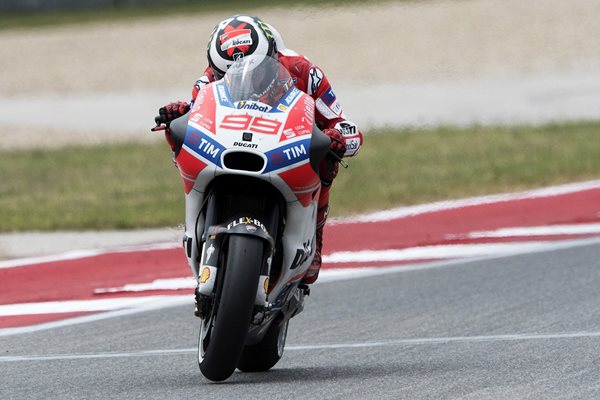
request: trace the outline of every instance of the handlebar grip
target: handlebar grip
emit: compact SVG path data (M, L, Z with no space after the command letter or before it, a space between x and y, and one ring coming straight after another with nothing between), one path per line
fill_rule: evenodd
M159 115L155 117L155 121L156 125L166 124L167 123L166 116L164 115Z

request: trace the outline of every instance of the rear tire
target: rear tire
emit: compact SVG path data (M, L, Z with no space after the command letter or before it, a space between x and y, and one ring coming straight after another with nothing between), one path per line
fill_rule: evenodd
M213 312L203 320L200 334L198 354L200 370L205 377L213 381L221 381L227 379L234 371L244 348L244 344L252 316L263 256L264 241L256 237L241 235L230 235L225 268L219 270L220 275L224 273L220 295L217 299L218 304L213 305Z
M288 327L289 319L282 323L280 318L272 323L262 341L252 346L246 346L238 363L237 368L244 372L260 372L269 370L279 361L283 354Z

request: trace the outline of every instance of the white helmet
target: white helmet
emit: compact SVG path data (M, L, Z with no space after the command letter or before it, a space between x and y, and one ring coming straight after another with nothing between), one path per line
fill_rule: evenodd
M277 53L276 37L272 31L270 26L258 18L247 15L235 15L219 23L213 31L208 44L208 62L215 74L215 79L220 79L225 73L231 64L247 55L263 55L271 57L275 57Z

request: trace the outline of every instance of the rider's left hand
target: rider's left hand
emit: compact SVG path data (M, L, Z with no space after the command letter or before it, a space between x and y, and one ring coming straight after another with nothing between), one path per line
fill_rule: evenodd
M339 130L334 128L329 128L322 131L331 139L330 150L335 154L341 159L344 155L346 151L346 144L344 138Z

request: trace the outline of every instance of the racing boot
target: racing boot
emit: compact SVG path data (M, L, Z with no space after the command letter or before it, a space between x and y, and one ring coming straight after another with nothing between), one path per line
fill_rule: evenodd
M314 245L315 247L315 252L314 257L310 266L306 274L303 278L301 284L312 284L317 280L321 266L322 258L323 231L327 217L329 207L327 203L325 206L318 209L317 215L316 240Z
M321 267L322 257L323 231L328 215L329 209L329 194L333 181L336 177L338 172L338 160L331 157L327 157L319 164L319 176L322 184L319 196L316 222L316 231L315 252L313 260L306 274L303 278L301 284L311 284L316 281ZM340 159L345 151L342 140L337 138L342 136L337 129L327 129L323 132L335 137L332 140L332 147Z

